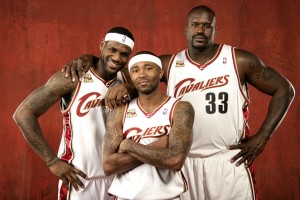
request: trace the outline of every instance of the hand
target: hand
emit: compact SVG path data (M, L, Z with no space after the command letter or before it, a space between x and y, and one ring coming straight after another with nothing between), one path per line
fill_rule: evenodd
M72 80L73 82L78 78L80 82L81 80L81 79L85 74L91 67L93 62L93 56L89 54L86 54L82 56L78 58L77 58L70 62L65 65L64 66L61 71L61 72L65 72L65 77L69 77L71 75Z
M119 84L112 87L108 89L108 90L105 97L105 105L111 110L115 108L123 103L128 101L130 100L129 93L130 92L129 89L128 84L124 83L125 84Z
M80 187L84 189L85 188L83 184L79 178L78 179L78 175L86 179L87 177L88 176L81 171L75 168L71 165L64 161L60 160L59 159L56 163L49 167L50 170L53 174L61 179L66 187L67 188L69 188L69 182L73 186L76 191L78 191Z
M230 151L231 150L236 149L241 149L241 151L233 157L230 161L232 163L233 163L237 160L240 159L236 164L236 166L238 166L244 162L246 167L250 167L254 160L261 154L265 147L267 143L269 138L261 136L260 134L256 134L242 141L240 144L236 145L229 146Z
M124 140L120 143L120 144L119 148L118 153L126 153L126 147L128 144L128 143L132 142L132 140L126 139Z

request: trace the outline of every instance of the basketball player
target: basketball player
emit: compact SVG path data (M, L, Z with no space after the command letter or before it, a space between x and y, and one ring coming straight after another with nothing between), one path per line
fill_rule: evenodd
M100 59L94 62L93 65L80 82L77 79L74 84L70 79L64 78L64 74L59 72L53 75L46 84L36 90L23 101L14 114L14 119L20 128L26 140L40 157L48 166L51 172L56 176L60 178L59 184L58 199L93 199L106 200L112 198L106 193L112 181L112 177L108 177L104 174L102 164L102 140L105 133L105 117L107 110L103 105L104 97L109 87L122 83L126 80L124 74L119 71L124 68L128 60L131 52L134 46L134 39L131 33L126 29L122 27L111 28L100 45ZM40 126L37 119L48 110L53 105L60 100L61 112L63 116L63 134L57 157L45 140Z
M264 64L260 58L250 52L227 45L213 43L216 35L216 16L213 10L206 6L197 6L189 12L185 31L189 47L175 55L165 55L160 57L164 71L164 79L167 84L167 95L191 102L195 110L195 122L193 128L193 144L184 165L184 170L190 189L180 197L185 200L220 199L254 199L253 188L253 180L249 173L249 168L257 157L261 154L269 140L282 121L295 95L293 86L287 79L272 68ZM269 105L267 114L260 128L256 134L249 136L249 130L247 122L249 98L247 84L272 97ZM114 102L116 98L109 96L109 101ZM90 57L81 57L85 60Z
M254 199L252 179L249 173L248 168L262 151L273 133L282 121L294 97L294 89L289 81L273 69L267 66L255 55L247 51L222 44L215 44L214 39L216 32L216 16L213 10L205 6L199 6L194 8L189 12L186 29L186 35L188 43L188 49L182 51L176 55L161 57L164 67L168 66L165 75L167 81L167 93L172 96L191 103L195 109L195 123L193 129L193 143L184 167L191 190L183 195L182 199ZM262 92L272 96L267 116L257 134L250 137L247 121L249 99L247 87L247 82Z
M153 200L164 199L164 200L179 199L179 195L186 190L186 182L181 171L184 161L190 149L192 141L192 127L194 119L194 110L190 103L177 100L161 93L160 88L160 80L163 76L161 61L157 56L150 52L140 52L133 57L129 62L128 68L133 85L138 91L139 96L125 105L121 105L108 114L107 123L107 131L104 138L103 145L104 171L109 175L114 173L118 173L109 189L109 193L116 196L118 200L133 199ZM167 143L162 145L151 145L160 138L167 135ZM133 164L137 166L132 169Z

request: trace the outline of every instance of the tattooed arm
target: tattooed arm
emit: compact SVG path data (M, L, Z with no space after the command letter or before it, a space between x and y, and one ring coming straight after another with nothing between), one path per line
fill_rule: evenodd
M270 103L269 102L268 112L260 128L256 134L248 139L247 139L240 144L231 146L230 149L242 149L237 155L233 157L231 161L233 162L238 159L241 158L237 163L237 166L246 161L246 166L250 166L257 157L258 157L265 147L265 146L272 135L276 130L282 121L287 112L290 105L291 104L295 94L294 89L291 83L284 77L276 71L270 67L265 65L258 57L249 52L240 49L236 50L236 54L237 66L242 86L247 83L251 84L253 86L260 91L271 96L272 96Z
M117 173L125 172L138 166L142 164L142 163L126 153L118 153L119 146L123 140L123 129L122 131L123 123L123 117L125 110L125 105L123 104L109 112L107 116L106 129L106 134L105 134L102 147L103 147L103 167L104 171L107 176Z
M77 176L77 174L85 178L86 176L84 173L65 162L57 159L56 155L49 145L46 141L44 137L43 133L38 121L38 118L45 113L48 109L62 98L68 94L70 94L75 90L77 83L72 83L71 79L66 79L62 73L57 73L51 77L46 84L34 91L22 102L15 112L13 117L23 134L26 140L32 148L39 156L45 163L53 163L49 168L53 174L59 177L64 183L68 188L69 182L72 182L73 187L78 190L78 185L82 187L84 186Z
M131 140L125 140L121 143L119 151L127 153L144 163L147 163L156 167L161 168L166 168L178 171L181 169L190 149L192 142L192 128L194 120L194 110L190 103L182 101L176 104L173 115L173 124L170 131L168 145L167 147L161 147L145 145L140 144L136 143Z

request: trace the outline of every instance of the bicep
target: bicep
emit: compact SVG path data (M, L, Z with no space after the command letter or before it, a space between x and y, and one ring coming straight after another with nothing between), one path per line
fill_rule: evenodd
M65 94L69 92L69 87L62 82L67 80L59 79L56 74L49 79L47 83L34 91L22 102L19 108L19 109L26 110L37 117L38 117L44 113L54 104L62 98Z
M114 153L117 153L118 151L119 146L123 139L122 126L124 109L123 105L116 108L111 112L110 111L107 115L106 127L106 131L103 142L103 152L104 156L107 156Z
M257 56L249 52L242 50L237 50L236 52L237 66L239 72L241 83L244 84L247 82L260 91L269 95L273 95L276 91L282 88L287 86L287 80L280 74L277 71L270 67L265 65Z
M194 121L194 110L192 106L189 102L184 102L182 101L177 103L174 109L171 131L169 137L169 143L170 147L174 147L178 149L180 151L178 152L183 152L188 153L189 150L192 142L192 129Z

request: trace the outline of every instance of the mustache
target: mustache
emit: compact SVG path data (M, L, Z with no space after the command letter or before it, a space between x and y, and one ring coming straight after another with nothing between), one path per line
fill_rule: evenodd
M139 78L138 81L138 83L147 82L149 82L149 79L147 78Z
M204 37L206 39L208 38L202 33L198 33L194 35L193 34L192 39L193 39L198 36Z

